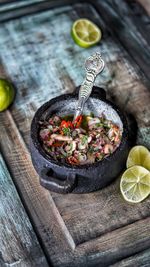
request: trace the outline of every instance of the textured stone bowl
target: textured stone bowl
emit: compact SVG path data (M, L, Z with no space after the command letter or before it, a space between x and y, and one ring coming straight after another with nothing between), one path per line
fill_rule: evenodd
M99 162L76 166L72 166L68 164L63 164L50 157L43 149L40 143L38 135L39 131L39 121L48 118L54 114L61 116L63 115L73 114L77 103L78 93L78 88L75 93L62 95L52 99L40 107L35 114L31 126L31 156L33 164L40 178L40 184L49 190L61 193L83 193L97 190L106 186L116 178L125 166L125 163L129 149L128 130L126 119L122 113L114 104L107 100L105 92L102 88L94 87L92 94L85 106L84 114L88 114L92 111L96 116L103 113L107 119L111 120L119 126L123 131L121 142L119 147L111 155Z

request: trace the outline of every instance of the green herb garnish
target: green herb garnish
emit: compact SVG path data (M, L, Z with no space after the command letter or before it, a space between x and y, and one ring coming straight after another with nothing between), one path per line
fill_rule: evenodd
M64 135L66 136L70 136L71 132L70 133L70 128L65 127L65 128L62 129Z
M88 136L84 135L86 136L83 136L81 141L82 145L86 144L88 140Z
M90 117L94 117L94 113L92 111L90 114Z
M107 125L108 124L103 124L103 128L104 127L108 129L112 128Z
M90 154L94 152L94 147L90 146L92 147L89 147L88 151Z
M103 123L96 123L95 126L98 127L103 127L104 126Z

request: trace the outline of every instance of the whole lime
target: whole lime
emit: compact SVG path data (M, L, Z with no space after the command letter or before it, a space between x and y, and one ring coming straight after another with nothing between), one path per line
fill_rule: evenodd
M5 79L0 79L0 112L8 108L9 105L13 102L15 94L15 91L13 86L10 82Z

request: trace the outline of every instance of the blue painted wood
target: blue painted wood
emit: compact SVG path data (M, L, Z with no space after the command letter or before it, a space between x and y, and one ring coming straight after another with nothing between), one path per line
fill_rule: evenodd
M102 42L95 47L85 50L76 45L71 38L70 31L73 20L77 19L83 13L87 11L79 5L75 5L75 8L70 7L66 7L48 11L37 15L25 17L12 22L4 23L5 26L0 28L0 33L2 37L0 42L1 56L4 65L8 75L10 76L18 89L14 112L15 113L22 132L29 130L31 118L38 107L48 99L65 92L73 91L76 85L80 84L84 77L84 71L82 67L85 60L89 55L95 51L103 52L103 56L106 62L106 67L104 72L97 80L96 84L99 85L103 84L106 88L109 86L109 92L112 97L115 93L115 100L121 107L125 107L127 98L131 108L126 106L126 110L135 116L140 125L137 142L144 144L149 147L149 141L147 133L149 132L148 122L145 122L149 116L148 106L149 100L149 94L137 75L136 71L129 63L125 52L112 39L108 34L106 28L93 8L91 15L104 32ZM130 97L133 85L135 87L133 98ZM21 125L24 117L27 126ZM110 87L111 82L116 83L117 89L112 85ZM134 101L142 103L139 105L135 105ZM121 92L121 87L125 88L123 94ZM132 75L128 74L129 68ZM61 30L60 23L64 31ZM141 113L141 107L144 112ZM135 85L137 79L137 85Z
M149 81L150 81L149 76L149 68L150 54L150 50L149 46L150 40L149 34L143 34L143 31L148 32L149 32L149 30L146 22L143 26L142 33L138 23L133 23L134 19L134 17L132 20L132 15L126 2L123 1L122 5L118 5L118 2L114 0L108 0L106 1L99 1L99 6L97 7L100 14L105 21L107 25L111 25L110 30L113 35L117 37L117 40L121 42L122 46L126 49L128 53L131 57L141 69ZM149 18L145 14L145 17L148 21L149 24ZM143 23L141 19L141 28Z
M22 266L20 267L25 267L30 266L28 267L39 266L48 267L46 259L42 251L28 217L19 197L11 178L1 154L0 155L0 267L10 267L12 266L17 267Z
M60 6L64 6L69 4L73 4L79 1L77 0L63 0L63 2L60 0L55 1L55 0L33 0L34 1L28 0L28 2L26 1L22 2L15 6L15 4L9 6L11 7L9 8L2 7L3 12L0 12L0 22L4 22L18 18L22 17L23 16L31 15L35 13L40 12L47 10L51 8L55 8ZM84 0L80 0L80 2L84 2ZM6 0L8 2L9 0L8 1Z
M132 267L130 266L135 267L133 266L138 267L149 267L150 263L150 249L146 250L142 252L130 257L119 262L113 265L110 265L110 267Z
M43 1L45 0L22 0L24 1L20 0L22 1L15 0L17 1L13 0L12 1L10 0L6 1L4 0L0 0L0 12L3 12L18 8L19 7L24 7L31 4L38 3Z

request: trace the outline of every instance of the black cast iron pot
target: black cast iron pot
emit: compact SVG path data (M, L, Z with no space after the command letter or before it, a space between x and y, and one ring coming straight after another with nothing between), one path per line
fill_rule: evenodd
M49 190L61 193L82 193L94 191L104 187L117 177L124 167L129 149L128 131L126 119L119 109L112 103L106 99L106 95L104 89L96 87L94 87L91 95L88 101L85 103L84 114L90 114L92 111L96 116L102 113L106 116L106 118L111 120L123 129L122 139L119 147L109 156L101 161L95 163L76 166L72 166L68 164L63 164L50 157L43 149L38 138L39 128L39 120L45 120L55 114L62 116L70 114L74 114L74 111L77 104L78 92L78 88L73 94L65 94L52 99L40 107L35 114L31 126L31 156L34 167L40 177L40 184Z

